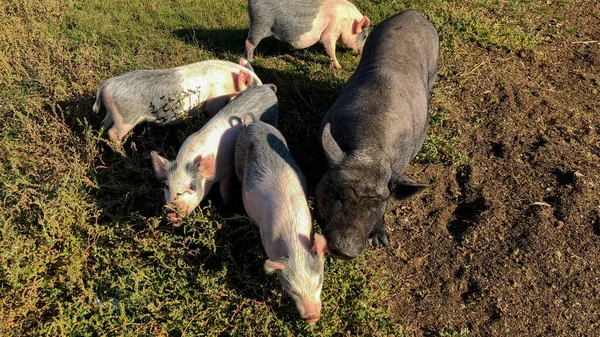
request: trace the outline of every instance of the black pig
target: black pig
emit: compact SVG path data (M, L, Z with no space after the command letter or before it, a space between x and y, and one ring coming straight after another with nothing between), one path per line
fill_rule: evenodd
M428 105L429 95L436 78L439 61L439 38L433 25L417 11L410 10L399 13L380 23L367 39L359 66L333 105L325 115L321 125L320 140L330 168L322 178L316 188L317 215L321 221L330 253L339 258L351 260L360 255L370 237L374 246L389 245L383 216L390 196L400 199L406 199L424 189L427 185L416 183L403 174L409 163L418 153L425 139L428 122Z

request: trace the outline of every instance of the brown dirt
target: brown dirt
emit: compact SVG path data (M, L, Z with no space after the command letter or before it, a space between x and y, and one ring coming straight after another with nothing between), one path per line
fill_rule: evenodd
M444 106L450 115L443 128L454 131L459 141L457 148L468 155L468 165L447 167L440 164L413 164L409 173L420 181L430 181L429 191L406 203L392 202L386 218L390 232L391 248L370 254L374 261L391 271L395 291L389 300L394 318L406 325L410 335L434 335L444 327L468 328L471 336L600 336L600 43L572 43L600 39L600 6L592 0L554 8L565 26L575 27L576 35L559 30L531 51L512 53L500 50L482 49L470 57L479 67L449 69L442 63L440 82L452 88L449 101L461 102ZM433 97L431 104L434 109L441 104Z

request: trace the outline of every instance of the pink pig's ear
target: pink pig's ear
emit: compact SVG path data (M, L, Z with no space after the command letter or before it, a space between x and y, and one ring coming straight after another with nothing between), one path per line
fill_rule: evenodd
M266 260L264 264L264 269L266 273L270 275L277 271L282 270L286 267L281 263L276 261Z
M162 179L166 178L167 175L166 170L166 166L169 162L168 160L162 157L155 151L151 151L152 162L154 171L157 178Z
M252 85L253 81L253 77L248 71L240 70L240 71L237 78L236 89L238 91L242 91L246 89L248 87Z
M313 252L317 252L315 253L319 254L322 258L324 255L327 251L326 240L323 236L319 234L315 234L314 237L314 244L311 250Z
M367 16L363 16L363 18L359 20L360 19L356 19L353 24L353 32L354 34L358 34L362 32L362 30L368 28L370 24L370 21L368 17Z
M198 168L200 173L203 178L210 178L214 177L215 173L215 158L214 154L212 154L205 157L202 157L202 155L198 155L194 160L195 165L196 164L200 164Z

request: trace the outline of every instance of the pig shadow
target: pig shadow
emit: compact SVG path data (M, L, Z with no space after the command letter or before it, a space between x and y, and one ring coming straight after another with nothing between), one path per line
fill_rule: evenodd
M277 87L277 96L279 100L278 128L286 140L289 150L298 166L306 178L308 189L308 195L311 196L313 188L328 168L326 161L317 137L323 117L334 102L345 84L345 80L335 77L332 73L322 78L311 78L311 63L295 62L295 72L282 71L255 65L254 70L264 83L274 83Z
M243 54L245 51L245 41L248 33L248 29L222 29L188 28L186 29L179 29L172 31L172 35L184 42L191 45L199 47L203 49L212 51L216 53L239 53Z
M172 31L172 35L186 43L212 52L219 58L229 58L230 54L234 54L245 55L245 43L248 33L248 29L226 29L186 28ZM315 60L314 55L326 55L325 50L321 43L302 49L294 49L290 44L279 41L273 37L269 37L262 39L254 52L254 57L269 57L282 55L307 62L323 62L329 59L325 56L318 60Z

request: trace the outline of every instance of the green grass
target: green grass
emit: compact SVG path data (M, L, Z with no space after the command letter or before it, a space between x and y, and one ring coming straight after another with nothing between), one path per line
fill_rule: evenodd
M241 215L223 219L216 206L207 204L176 229L162 221L163 196L160 184L154 177L147 155L152 148L173 159L183 139L203 123L200 119L180 128L164 128L148 125L138 127L121 153L113 152L98 129L102 116L91 113L95 92L100 81L132 69L164 68L212 58L236 61L242 54L248 21L245 1L180 0L176 1L93 1L25 0L0 3L0 183L0 336L185 336L214 335L259 336L404 335L404 327L389 314L387 301L393 276L370 266L371 251L351 264L328 259L323 294L323 319L313 327L299 321L292 301L284 294L275 278L264 275L261 265L265 258L256 227ZM454 131L445 124L456 110L450 102L455 89L448 80L472 48L499 48L509 52L532 48L540 41L529 18L546 11L534 1L356 1L375 24L400 9L415 8L424 12L439 30L442 44L442 65L431 108L431 129L417 163L463 164L466 160ZM334 78L321 45L297 52L269 38L260 44L254 66L264 82L275 82L281 102L280 127L311 184L319 178L317 130L321 119L358 63L358 59L340 49L338 56L344 68ZM439 336L463 336L445 329Z

